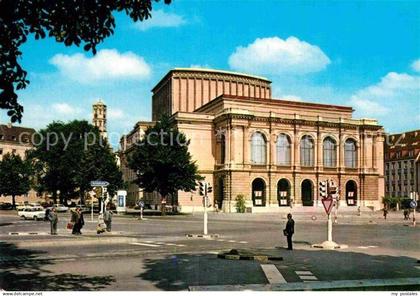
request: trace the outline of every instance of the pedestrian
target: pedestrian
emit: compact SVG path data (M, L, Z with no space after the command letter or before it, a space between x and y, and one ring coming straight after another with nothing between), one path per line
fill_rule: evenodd
M46 221L50 221L50 213L51 209L49 208L47 208L45 212L45 216L44 220Z
M77 219L76 224L77 226L76 231L77 229L76 234L82 234L81 231L81 230L83 227L85 223L84 224L84 219L83 214L81 208L77 208Z
M292 215L289 213L287 216L288 220L286 224L286 228L283 231L284 234L287 238L288 250L293 250L292 241L292 237L294 233L294 225L295 223L293 219L292 220Z
M410 211L407 209L405 209L403 213L404 215L404 220L409 220L410 218Z
M71 217L70 222L72 225L72 234L78 234L78 228L77 230L78 224L77 224L79 217L78 219L79 213L78 215L77 209L72 209L71 212Z
M51 235L57 235L57 231L58 217L57 212L55 207L54 207L50 210L49 214L49 218L51 230Z
M388 211L386 207L384 207L383 212L384 219L386 220L387 218Z
M111 232L112 224L112 216L113 214L111 210L109 205L107 205L107 206L104 213L104 222L106 226L106 230L107 232Z

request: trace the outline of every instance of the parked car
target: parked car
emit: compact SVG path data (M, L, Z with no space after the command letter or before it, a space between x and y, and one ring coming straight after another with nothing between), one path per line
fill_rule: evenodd
M0 203L0 209L3 210L11 210L12 208L12 204L7 202L3 203L4 202Z
M18 212L18 216L23 218L25 219L44 220L46 215L46 211L44 208L40 207L31 207L29 206L19 211Z
M56 204L52 206L55 207L57 212L64 212L68 211L69 208L66 206L62 204ZM51 206L50 208L52 208Z
M17 211L21 211L29 206L29 204L27 203L20 203L16 205L16 209Z

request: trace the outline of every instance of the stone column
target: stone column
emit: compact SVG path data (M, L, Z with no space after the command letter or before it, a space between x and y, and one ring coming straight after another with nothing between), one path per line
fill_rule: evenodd
M230 162L229 162L231 165L235 163L235 128L232 126L230 126L229 129L229 136L230 140L229 144L230 148Z
M375 169L376 169L377 165L377 161L376 157L377 157L376 153L377 149L376 144L377 136L373 135L372 138L372 168Z
M250 163L249 150L249 140L248 133L249 135L249 130L247 126L244 126L243 129L243 164L244 166L249 164Z
M226 164L230 165L231 161L231 127L229 124L226 126L225 141L225 164Z

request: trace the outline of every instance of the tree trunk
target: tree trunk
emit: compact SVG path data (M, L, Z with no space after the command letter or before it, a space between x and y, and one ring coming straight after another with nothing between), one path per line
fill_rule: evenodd
M161 215L164 216L166 215L166 197L167 197L165 194L163 197L162 195L161 202Z
M15 195L12 195L12 208L15 209L16 207Z
M57 193L53 191L52 195L53 203L56 204L57 204Z

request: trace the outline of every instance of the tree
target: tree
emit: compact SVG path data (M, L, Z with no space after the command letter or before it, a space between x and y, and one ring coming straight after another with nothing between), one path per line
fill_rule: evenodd
M31 181L30 177L32 174L32 167L30 161L24 160L18 155L7 153L9 154L4 155L3 159L0 163L0 195L12 196L12 206L14 209L16 205L15 198L18 195L27 194L31 187Z
M23 106L19 104L16 91L25 88L30 83L27 79L27 73L18 62L22 55L20 48L27 40L29 34L34 34L35 39L50 37L55 38L55 40L68 46L74 45L79 46L83 44L84 51L91 51L95 54L97 45L114 33L115 23L113 12L124 12L134 21L142 21L151 17L152 3L160 0L37 0L0 0L0 108L7 109L12 122L21 121L23 111ZM164 0L165 4L170 4L171 0Z
M171 125L169 117L163 116L159 122L153 127L147 129L144 136L140 141L136 143L133 151L128 160L129 166L137 175L136 183L147 192L157 191L165 202L169 195L174 196L179 190L186 191L192 191L196 190L196 181L203 179L198 173L198 169L196 163L192 161L191 155L188 151L189 140L187 141L185 135ZM164 211L164 206L161 210Z
M39 131L35 140L35 149L31 152L30 157L35 160L35 165L38 183L37 188L39 192L50 192L55 203L59 192L60 202L66 204L68 199L78 197L84 202L84 197L87 191L90 190L90 181L100 179L109 182L109 192L112 196L117 189L123 185L122 179L122 175L118 168L114 155L111 150L107 141L101 138L98 129L86 121L79 121L75 120L68 123L54 122L48 125L46 129Z

